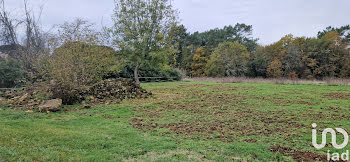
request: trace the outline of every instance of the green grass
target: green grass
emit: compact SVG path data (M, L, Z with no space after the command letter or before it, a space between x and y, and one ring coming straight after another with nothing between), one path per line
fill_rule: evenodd
M47 114L14 111L4 105L0 104L0 161L136 161L140 160L151 161L201 161L210 160L219 161L246 160L261 161L300 160L295 154L283 152L271 152L272 147L279 146L304 153L310 152L323 157L329 149L337 152L330 146L321 150L314 149L311 145L311 123L317 123L319 128L329 128L340 127L350 131L350 86L302 85L295 85L264 83L225 83L203 82L175 82L171 83L150 83L141 85L155 95L151 98L141 100L128 100L119 105L97 106L87 110L78 110L76 106L66 107L72 111ZM339 152L350 149L349 146Z

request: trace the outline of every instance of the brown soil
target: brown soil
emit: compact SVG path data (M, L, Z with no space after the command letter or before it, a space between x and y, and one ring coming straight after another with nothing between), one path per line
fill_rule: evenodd
M350 101L350 93L327 93L329 94L325 94L324 97L328 99L335 100L340 100L349 99Z
M327 156L325 155L321 155L311 152L306 152L298 151L288 147L276 146L272 146L271 148L270 146L270 150L275 153L279 152L283 154L283 155L290 156L295 160L298 161L327 161Z
M157 108L148 109L142 108L134 108L139 114L133 117L131 124L136 128L146 132L155 132L160 131L163 135L176 136L184 139L217 140L228 143L238 141L250 143L265 142L256 137L262 136L269 139L273 139L277 137L288 141L299 137L310 129L312 126L305 125L305 121L310 120L316 121L321 118L323 119L342 120L346 119L350 120L350 115L339 113L340 108L333 107L323 108L322 111L316 109L306 108L299 111L290 111L286 109L259 109L265 102L279 106L294 104L300 104L307 105L311 107L316 104L312 101L302 101L286 100L287 96L278 98L274 98L269 96L253 96L247 92L252 88L217 85L189 85L181 85L170 90L175 93L186 88L186 93L182 93L182 100L174 100L170 99L163 102L156 102ZM326 157L315 153L298 151L287 147L275 146L270 149L274 152L279 152L292 157L298 161L313 161L317 160L324 161ZM154 96L159 97L163 93L159 93ZM251 102L252 99L258 101L256 102ZM259 101L264 101L260 104Z
M167 128L171 134L175 134L184 138L194 138L201 136L207 139L211 139L215 138L225 142L232 142L236 137L243 136L258 136L262 135L266 136L281 135L288 137L294 136L287 130L299 128L305 128L305 125L298 122L296 117L292 117L286 118L283 111L278 111L268 112L268 116L263 112L251 109L246 109L245 111L233 110L228 110L228 108L223 106L219 107L216 107L210 111L206 110L200 103L195 104L187 103L181 103L178 105L167 105L168 110L179 110L189 112L185 114L193 114L192 120L188 121L180 120L176 122L172 122L165 124L158 123L157 121L165 118L166 111L163 109L141 110L144 116L135 116L131 122L135 128L145 131L157 131L158 128ZM145 115L149 119L144 119ZM254 121L254 123L247 122L249 121ZM177 118L177 116L173 116L172 118Z

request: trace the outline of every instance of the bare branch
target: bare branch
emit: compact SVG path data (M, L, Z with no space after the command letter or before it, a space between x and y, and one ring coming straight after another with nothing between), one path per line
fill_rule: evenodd
M16 21L15 19L11 18L9 12L6 11L5 2L4 0L0 0L0 42L1 42L6 45L11 45L16 44L18 43L17 39L16 28L17 28L19 24L14 25Z

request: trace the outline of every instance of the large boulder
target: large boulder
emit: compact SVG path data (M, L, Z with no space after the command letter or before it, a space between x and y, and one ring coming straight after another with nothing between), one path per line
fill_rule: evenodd
M62 106L62 99L52 99L54 100L50 100L46 101L40 105L39 106L39 111L42 112L56 112L60 110L61 110Z

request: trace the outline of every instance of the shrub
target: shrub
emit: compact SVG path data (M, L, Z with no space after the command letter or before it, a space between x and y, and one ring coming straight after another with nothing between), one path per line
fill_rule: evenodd
M52 56L48 60L47 71L50 79L57 83L52 86L52 91L55 98L61 98L65 104L74 104L75 102L79 102L83 99L79 94L83 91L85 87L90 86L102 80L104 75L113 69L114 65L113 63L118 63L115 59L115 53L113 49L106 47L94 45L90 45L85 43L69 43L64 45L61 47L56 49Z
M0 59L0 87L3 88L12 88L12 87L20 85L20 81L24 79L25 77L25 72L22 66L21 62L18 61L14 59L8 58L10 59Z
M83 94L85 89L102 80L105 75L110 71L117 71L121 62L113 48L98 45L101 41L98 33L92 31L89 24L81 20L77 20L73 23L67 23L61 26L59 29L58 35L51 38L49 44L51 51L47 52L47 55L41 61L39 65L41 72L47 79L56 83L51 86L54 99L55 98L61 98L64 104L72 104L80 102L84 97L79 94Z
M143 65L139 70L139 76L142 77L161 77L167 80L170 80L171 78L175 78L175 80L179 80L178 81L182 79L182 76L179 71L173 68L168 67L166 68L157 67L153 67L149 65ZM134 78L133 67L132 65L126 65L126 66L122 68L120 72L110 73L108 74L110 75L106 75L105 78Z

